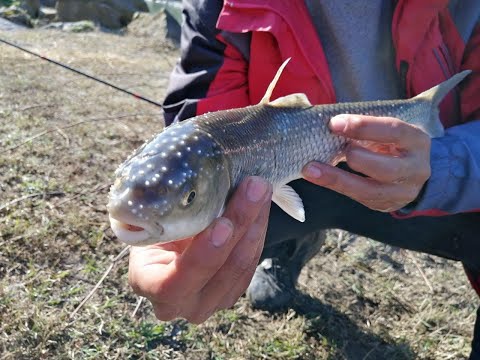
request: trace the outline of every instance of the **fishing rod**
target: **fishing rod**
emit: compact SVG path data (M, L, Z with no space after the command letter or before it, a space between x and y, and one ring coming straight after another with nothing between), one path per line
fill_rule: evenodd
M149 103L158 107L163 108L163 105L157 102L140 95L127 90L101 79L71 67L67 65L49 58L40 54L34 52L9 41L0 38L0 42L15 48L56 65L73 72L103 84L117 90L132 96L138 99Z

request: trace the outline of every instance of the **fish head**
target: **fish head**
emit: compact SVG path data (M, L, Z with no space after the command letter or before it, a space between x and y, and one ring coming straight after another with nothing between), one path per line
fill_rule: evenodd
M169 127L134 153L116 172L116 180L110 190L108 208L111 227L119 240L130 245L141 246L178 240L194 236L204 230L222 211L230 190L230 179L228 163L220 147L209 134L199 129L192 121Z

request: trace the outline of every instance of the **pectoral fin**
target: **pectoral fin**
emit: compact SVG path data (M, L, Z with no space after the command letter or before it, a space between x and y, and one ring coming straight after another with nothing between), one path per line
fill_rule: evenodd
M274 189L272 200L283 210L288 214L297 220L301 222L305 222L305 213L302 201L300 197L293 188L287 185L284 185Z

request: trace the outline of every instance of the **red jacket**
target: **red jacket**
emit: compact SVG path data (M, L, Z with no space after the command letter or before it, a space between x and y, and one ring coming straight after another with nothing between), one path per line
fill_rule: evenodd
M322 46L307 9L303 1L281 0L226 0L223 5L221 1L205 0L185 1L186 25L182 41L182 58L173 73L165 103L165 117L167 124L207 112L250 105L258 103L282 62L288 57L292 59L276 86L272 99L293 93L305 93L313 104L335 103L336 99L326 58ZM392 37L396 55L396 66L402 82L405 97L411 97L443 81L462 70L469 69L474 71L463 83L442 102L440 117L445 127L480 118L480 0L397 0L392 25ZM480 275L467 270L471 283L480 295Z

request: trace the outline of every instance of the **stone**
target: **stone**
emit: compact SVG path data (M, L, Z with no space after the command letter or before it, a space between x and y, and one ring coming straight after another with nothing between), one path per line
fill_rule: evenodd
M49 22L54 21L56 17L56 12L55 8L47 7L41 7L40 9L39 18L47 20Z
M22 27L10 21L0 17L0 30L3 31L10 31L22 29Z
M135 13L139 11L149 11L143 0L57 0L56 8L58 20L64 22L73 22L83 20L90 20L104 27L112 29L118 29L127 26L132 20Z
M20 7L32 18L38 18L40 10L40 0L22 0L20 4Z
M45 7L49 7L51 8L55 7L57 0L40 0L41 6Z
M34 27L31 19L27 12L23 9L14 5L7 8L6 7L0 8L0 17L5 19L16 24L28 27Z
M87 20L84 20L76 22L51 22L41 28L43 29L52 30L62 30L62 31L78 33L83 32L91 32L96 30L96 26L94 22Z

